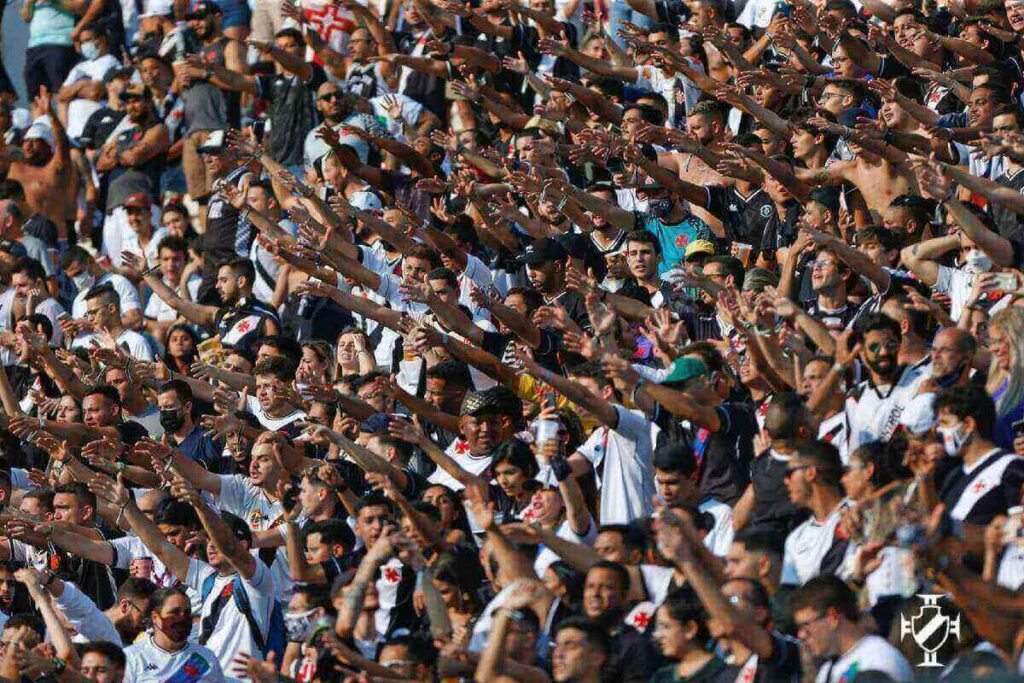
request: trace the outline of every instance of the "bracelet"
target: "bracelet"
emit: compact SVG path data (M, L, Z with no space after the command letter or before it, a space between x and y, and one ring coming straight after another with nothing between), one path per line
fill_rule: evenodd
M641 378L634 387L631 393L630 399L634 406L637 403L636 398L637 394L643 387L646 382L646 379Z
M832 365L832 371L838 374L845 373L846 369L844 365L837 362Z
M120 526L123 517L127 506L131 501L130 499L124 503L120 508L117 516L115 520L115 526Z
M43 588L48 588L53 581L57 576L50 570L46 570L47 577L45 581L41 581L40 584Z
M955 198L955 188L951 183L950 188L946 194L942 199L940 203L947 203Z

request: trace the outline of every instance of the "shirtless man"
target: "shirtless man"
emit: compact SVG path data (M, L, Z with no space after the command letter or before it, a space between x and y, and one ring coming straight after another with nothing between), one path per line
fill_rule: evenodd
M76 192L68 189L77 187L77 177L70 159L70 146L63 127L52 108L49 92L44 87L33 103L33 112L37 116L24 137L19 155L8 147L0 152L0 174L6 173L7 179L19 182L23 187L27 206L31 212L41 214L57 226L59 240L67 239L69 225L73 226L76 213ZM50 125L40 119L45 112Z
M908 157L905 153L878 140L869 139L847 127L818 118L809 120L809 124L826 132L845 136L853 158L834 162L828 166L817 170L796 169L796 178L810 185L838 185L847 182L855 186L871 214L871 220L877 222L895 197L905 194L918 194L917 180L907 161Z
M707 100L696 103L686 120L688 134L710 153L714 155L718 154L726 138L727 130L724 112L717 102ZM672 170L684 181L700 186L733 184L731 180L719 173L696 153L684 152L659 153L658 164ZM721 225L720 221L705 209L697 206L691 206L692 213L713 228Z

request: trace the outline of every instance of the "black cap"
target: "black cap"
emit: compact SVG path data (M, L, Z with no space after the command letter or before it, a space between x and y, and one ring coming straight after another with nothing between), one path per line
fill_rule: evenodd
M210 2L206 0L200 0L193 4L186 15L186 19L201 18L210 14L221 13L222 11L220 7L214 2Z
M133 69L126 67L116 67L108 70L103 77L102 81L105 86L117 78L130 78L133 73Z
M377 413L360 422L360 432L371 434L387 434L389 430L390 416L386 413Z
M568 255L564 247L556 240L552 238L542 238L536 240L525 248L524 252L518 257L518 261L525 264L534 265L539 265L545 263L565 260Z

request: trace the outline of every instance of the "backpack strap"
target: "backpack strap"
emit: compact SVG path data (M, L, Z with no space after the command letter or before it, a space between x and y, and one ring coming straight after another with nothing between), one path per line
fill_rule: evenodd
M201 602L205 603L206 600L212 591L217 576L217 572L212 572L204 581L201 587Z
M265 657L267 653L265 652L266 642L260 629L253 613L251 603L245 590L242 577L239 575L234 580L234 586L233 595L236 606L246 620L258 649Z

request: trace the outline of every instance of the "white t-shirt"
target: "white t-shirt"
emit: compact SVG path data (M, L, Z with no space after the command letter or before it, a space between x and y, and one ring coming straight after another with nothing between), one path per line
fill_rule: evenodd
M793 530L787 537L784 546L784 558L781 581L782 585L801 585L820 574L822 562L834 543L836 529L841 519L841 511L847 507L847 502L844 498L823 522L819 522L812 516Z
M1019 590L1024 583L1024 545L1016 543L1010 543L1006 547L1001 558L997 575L997 584L1014 591Z
M124 680L134 683L163 683L180 680L192 683L223 683L225 679L221 663L210 649L190 642L179 652L169 652L156 645L151 634L147 633L134 644L124 650L126 660Z
M52 297L48 297L37 304L34 312L46 316L52 324L53 332L49 341L53 346L59 346L63 338L63 331L60 326L59 315L65 312L63 307ZM16 321L12 320L13 306L16 295L16 289L10 287L0 295L0 329L14 329Z
M120 275L111 273L105 273L89 286L79 291L72 303L71 316L77 320L87 318L87 305L85 299L85 295L92 286L110 283L119 296L120 309L122 315L141 308L138 291L128 279ZM85 345L94 335L86 333L78 335L74 341L73 346L77 347Z
M71 86L80 80L87 79L101 82L109 70L120 67L120 63L113 55L107 54L91 60L85 60L78 63L72 68L63 82L62 87ZM69 139L73 140L81 135L88 119L91 114L103 106L100 102L82 98L76 98L69 103L67 115L67 134Z
M277 431L294 422L307 419L306 412L299 410L293 412L280 418L275 418L271 417L265 412L256 396L248 396L248 411L254 415L264 428L270 431Z
M216 626L206 645L216 656L224 670L231 671L232 662L239 654L244 653L258 659L263 658L244 615L239 610L233 597L223 603ZM242 579L241 583L247 595L255 621L266 640L275 597L274 582L270 572L262 561L257 561L254 575L248 580ZM186 584L201 594L203 585L209 576L215 575L213 587L203 604L199 622L210 614L214 602L219 594L237 578L239 574L221 575L210 565L193 558L190 562ZM133 680L126 675L126 680Z
M917 393L920 383L929 375L921 365L904 367L895 384L881 391L866 380L857 385L847 396L845 410L849 426L849 442L848 449L851 453L864 444L890 438L899 425L899 419L905 407Z
M698 506L698 511L710 513L714 518L716 524L707 534L703 540L705 547L717 556L724 558L733 540L734 535L733 520L733 510L729 505L713 499L707 499Z
M252 484L247 476L237 475L218 475L221 482L220 494L215 501L218 507L240 517L254 531L265 531L279 526L283 520L284 510L279 500L272 501L264 490ZM276 549L271 571L279 599L286 602L290 598L293 583L291 579L285 546ZM259 549L253 549L252 553L259 561ZM264 565L261 559L257 564Z
M177 311L165 302L153 291L147 300L144 312L145 318L159 322L172 322L177 319L179 315ZM189 280L187 285L189 293L193 301L198 298L198 293L202 278L198 275L193 275ZM177 289L165 280L165 284L173 289Z
M815 683L836 683L854 680L858 674L868 671L877 671L885 674L895 681L900 682L910 681L914 675L910 665L900 652L881 637L874 635L867 635L857 642L852 648L833 663L826 663L819 669Z
M474 475L479 475L485 471L491 462L490 454L481 457L472 455L468 443L460 436L450 443L445 453L457 463L461 468ZM465 488L461 483L441 468L437 468L428 478L429 483L443 485L457 492Z
M598 484L601 491L601 524L625 524L650 515L653 510L652 500L656 493L652 461L652 453L660 428L639 411L628 410L619 405L614 405L618 418L617 428L599 427L576 452L591 462L599 473Z

